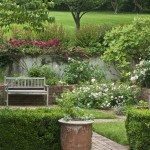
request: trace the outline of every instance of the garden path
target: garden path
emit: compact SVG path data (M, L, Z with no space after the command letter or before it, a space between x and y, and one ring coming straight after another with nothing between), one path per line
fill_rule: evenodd
M93 134L92 143L92 150L127 150L129 149L128 146L124 146L117 143L105 137L102 137L104 136L98 134L94 132ZM117 117L117 119L95 119L94 121L95 123L108 122L112 122L125 121L126 117L122 116L121 117Z
M128 150L128 147L126 146L121 145L111 140L96 133L93 133L92 144L92 150Z

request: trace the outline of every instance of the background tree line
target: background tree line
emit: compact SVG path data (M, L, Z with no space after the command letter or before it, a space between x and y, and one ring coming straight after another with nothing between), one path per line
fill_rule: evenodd
M104 5L102 5L98 8L95 10L102 11L114 11L114 13L124 12L128 12L143 13L150 13L150 0L105 0L103 4ZM55 0L55 5L53 9L53 10L57 10L68 11L69 9L65 2L63 3L61 2L60 4L60 0Z

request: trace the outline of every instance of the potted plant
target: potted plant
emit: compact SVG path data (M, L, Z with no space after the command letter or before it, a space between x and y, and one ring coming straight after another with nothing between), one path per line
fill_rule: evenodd
M141 61L140 62L140 63L136 65L135 70L133 72L131 79L132 83L137 85L141 86L142 90L142 98L145 99L150 100L150 60L143 60Z
M61 149L64 150L89 150L91 149L92 137L92 125L93 121L90 116L87 117L81 109L75 105L76 101L76 98L75 98L73 93L71 92L66 92L62 94L62 98L58 99L58 105L60 106L64 113L64 118L60 119L59 121L61 125Z

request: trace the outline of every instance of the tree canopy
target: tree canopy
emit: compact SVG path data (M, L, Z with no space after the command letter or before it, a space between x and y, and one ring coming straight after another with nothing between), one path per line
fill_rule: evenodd
M47 8L50 6L51 7L52 7L52 3L45 2L42 0L1 0L0 3L0 26L7 26L13 23L21 24L25 24L26 23L30 25L30 26L34 28L39 29L42 27L42 23L45 21L52 22L54 21L54 18L49 16L49 12Z

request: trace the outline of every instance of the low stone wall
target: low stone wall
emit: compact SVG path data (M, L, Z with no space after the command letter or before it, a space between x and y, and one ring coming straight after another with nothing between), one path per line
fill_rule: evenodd
M16 105L21 106L19 105L25 106L29 105L38 106L46 105L46 96L44 99L44 96L40 95L10 95L9 98L9 105ZM73 90L74 88L74 86L72 85L65 86L63 85L59 85L55 86L50 86L49 91L49 104L55 104L55 101L56 97L60 96L61 93L66 90ZM0 105L5 105L5 101L4 86L2 85L0 85Z

